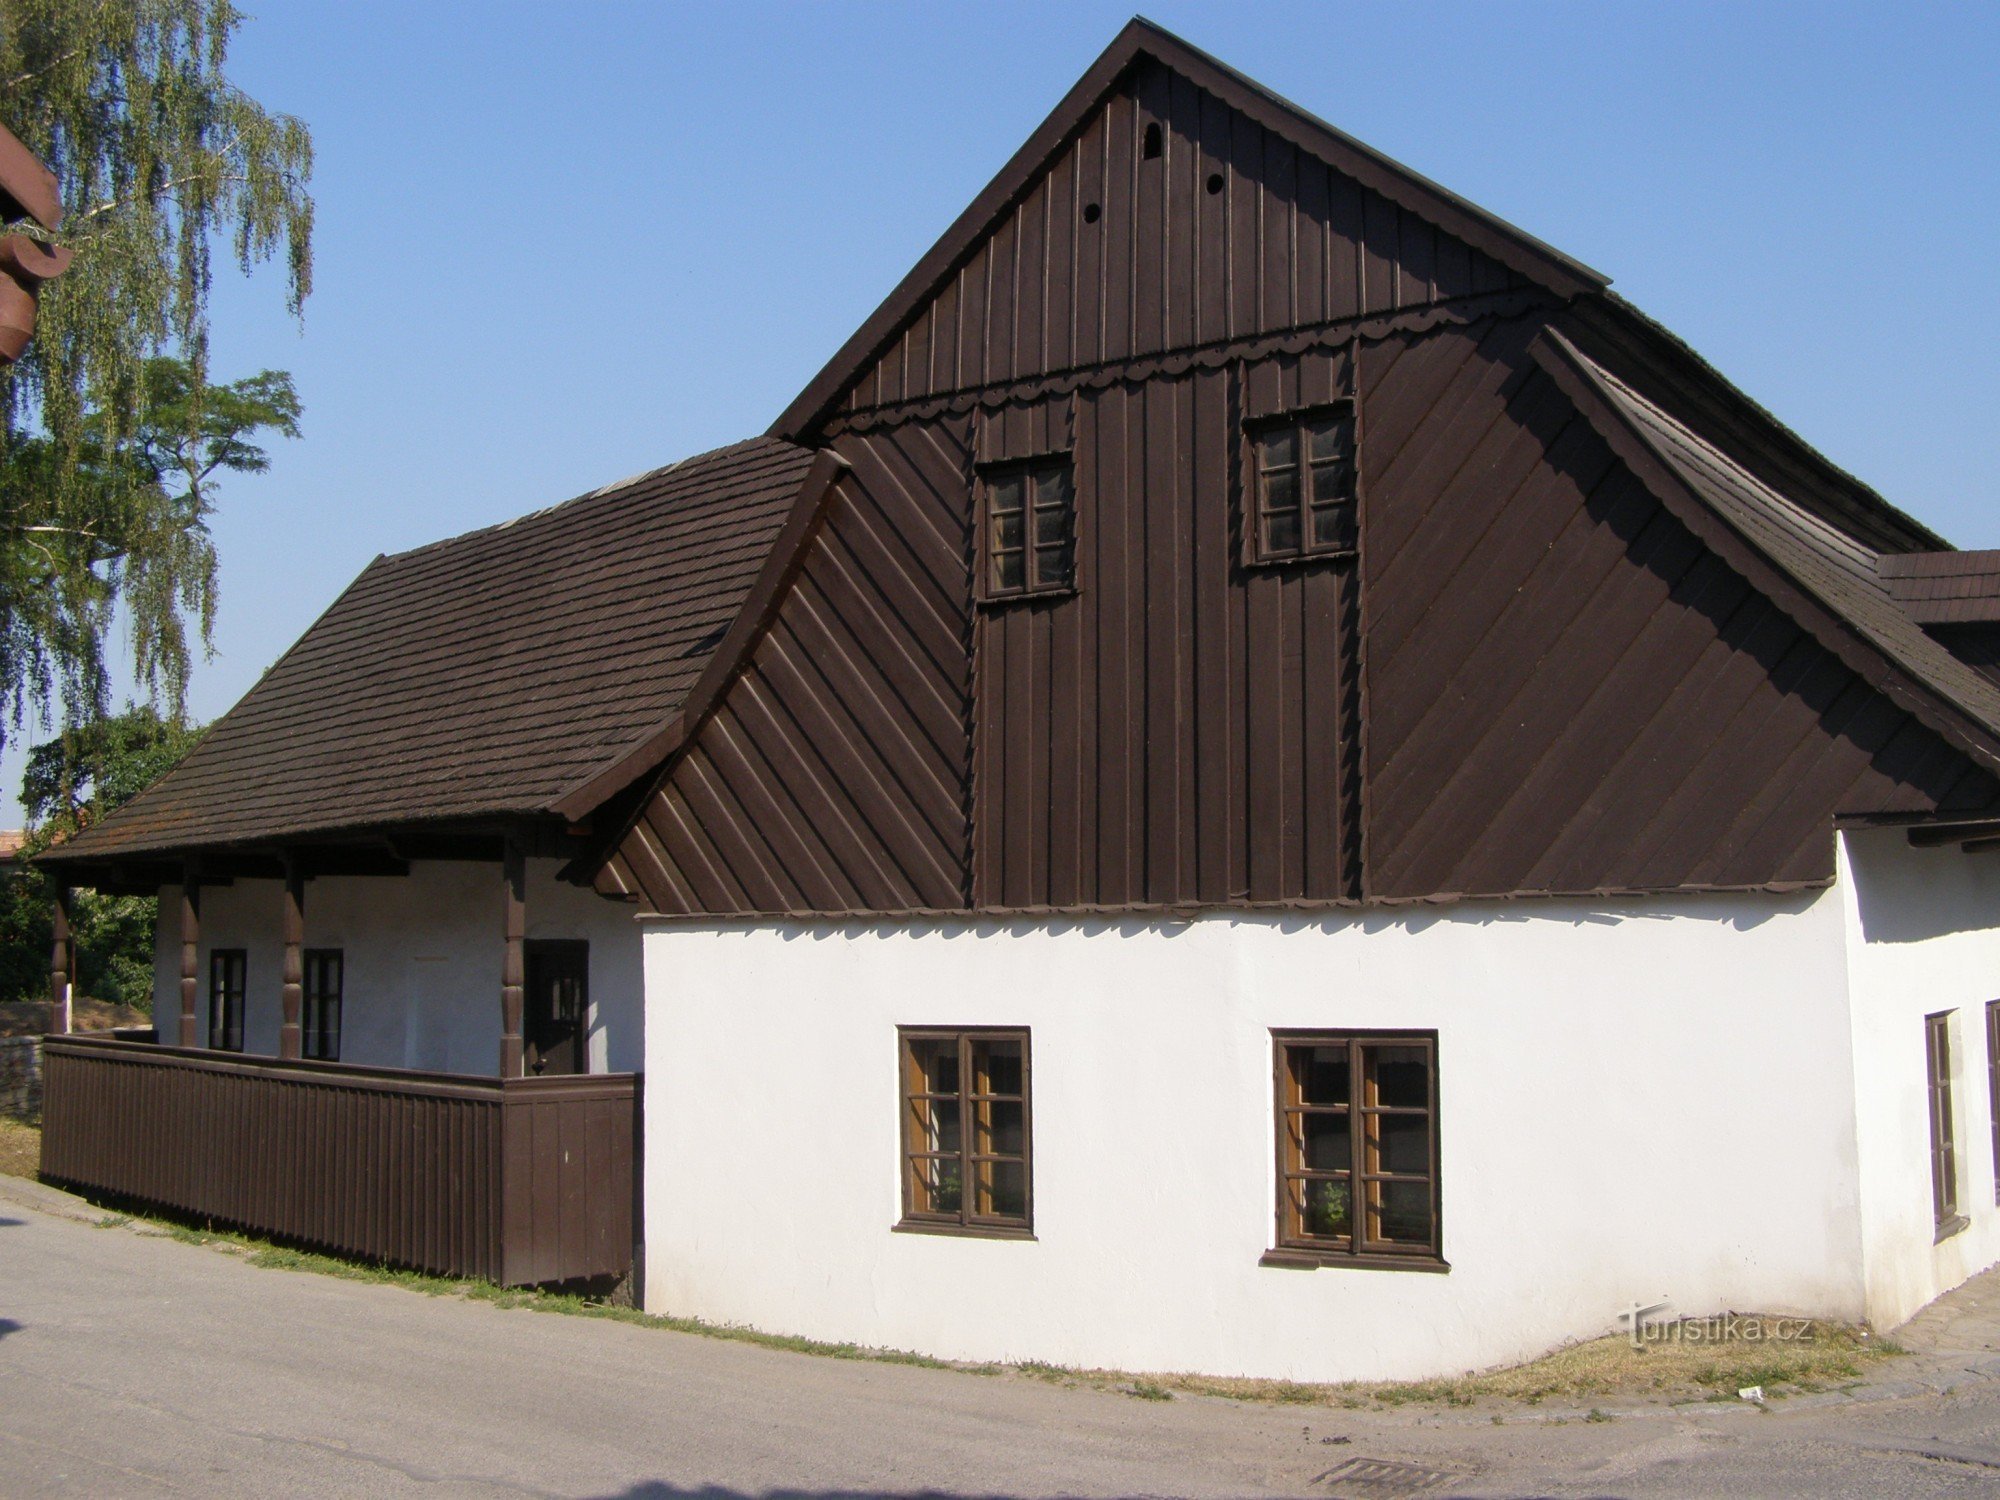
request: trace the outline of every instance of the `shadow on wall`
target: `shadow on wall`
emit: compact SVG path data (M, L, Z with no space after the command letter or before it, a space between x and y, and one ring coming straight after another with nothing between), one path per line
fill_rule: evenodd
M890 917L878 921L829 919L778 928L778 936L786 943L866 940L901 941L917 934L950 942L995 935L1112 938L1183 936L1197 921L1271 927L1286 934L1354 929L1368 935L1395 932L1415 935L1437 924L1488 925L1565 922L1573 926L1613 926L1630 921L1716 920L1745 931L1774 918L1803 912L1824 896L1820 888L1768 893L1756 909L1745 911L1740 895L1697 893L1670 898L1619 895L1538 897L1529 899L1475 898L1332 910L1203 908L1180 914L1135 913L936 916L912 925ZM1994 873L2000 876L2000 856L1994 856Z
M1005 1500L996 1492L981 1493L968 1490L816 1490L788 1488L752 1492L717 1486L684 1487L650 1480L612 1495L597 1496L593 1500Z
M1882 829L1850 833L1848 867L1852 874L1863 937L1869 943L1906 943L1988 928L2000 919L2000 851L1967 853L1955 846L1921 849L1911 847L1901 829Z
M0 1339L23 1329L24 1325L17 1321L9 1318L0 1318Z

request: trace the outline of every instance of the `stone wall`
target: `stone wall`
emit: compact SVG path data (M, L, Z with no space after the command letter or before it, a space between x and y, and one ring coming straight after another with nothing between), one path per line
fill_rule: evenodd
M40 1114L42 1086L40 1038L35 1036L0 1038L0 1115L26 1119L38 1119Z

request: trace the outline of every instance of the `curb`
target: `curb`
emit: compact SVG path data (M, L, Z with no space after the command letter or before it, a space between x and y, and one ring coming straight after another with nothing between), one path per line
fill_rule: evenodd
M105 1212L76 1195L32 1179L0 1174L0 1200L55 1216L92 1223L103 1217Z

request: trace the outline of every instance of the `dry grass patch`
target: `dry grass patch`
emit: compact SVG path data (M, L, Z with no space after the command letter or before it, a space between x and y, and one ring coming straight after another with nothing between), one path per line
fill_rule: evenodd
M1425 1381L1322 1384L1180 1375L1150 1375L1141 1382L1153 1389L1242 1400L1351 1409L1415 1404L1463 1407L1493 1401L1535 1405L1547 1401L1736 1399L1740 1390L1758 1385L1768 1397L1840 1387L1859 1379L1869 1364L1903 1351L1863 1329L1836 1323L1740 1316L1733 1319L1735 1333L1718 1339L1653 1341L1637 1347L1623 1334L1572 1345L1521 1365ZM1020 1372L1064 1385L1130 1390L1135 1377L1119 1372L1027 1365Z
M1767 1396L1828 1389L1859 1380L1868 1364L1900 1351L1855 1326L1746 1316L1735 1320L1741 1332L1719 1339L1649 1341L1637 1346L1623 1333L1569 1346L1523 1365L1454 1378L1353 1388L1384 1404L1420 1402L1466 1406L1486 1398L1536 1404L1548 1399L1579 1400L1603 1396L1678 1399L1734 1399L1744 1388L1761 1387Z
M38 1175L41 1153L41 1132L39 1128L10 1118L0 1117L0 1173L32 1179Z

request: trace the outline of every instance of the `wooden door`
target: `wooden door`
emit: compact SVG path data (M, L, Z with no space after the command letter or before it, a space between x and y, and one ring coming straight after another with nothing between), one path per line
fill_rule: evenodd
M586 1044L588 1017L588 942L577 940L530 940L524 944L525 974L524 1017L524 1068L529 1075L586 1073L588 1069Z

